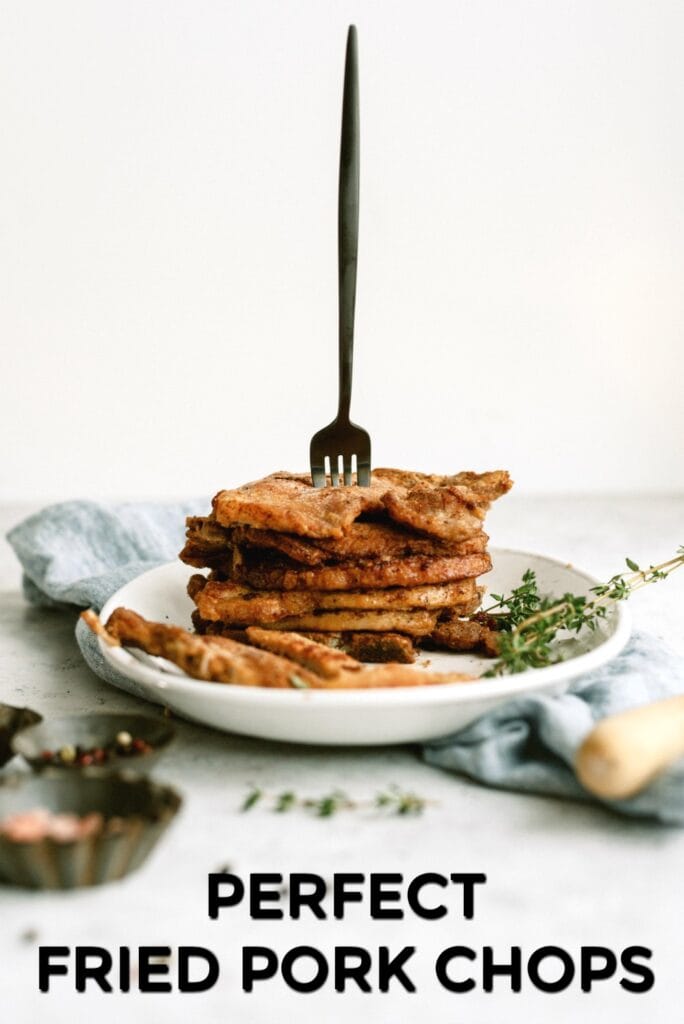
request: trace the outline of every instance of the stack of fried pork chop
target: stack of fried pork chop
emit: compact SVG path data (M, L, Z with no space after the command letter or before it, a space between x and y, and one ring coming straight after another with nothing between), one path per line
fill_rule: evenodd
M197 632L245 640L247 627L298 633L364 661L414 661L416 646L460 650L491 646L491 630L470 618L480 604L481 592L476 579L492 567L482 522L492 501L508 491L512 483L506 471L441 476L387 469L374 470L370 487L353 486L315 489L307 475L280 472L236 489L218 492L208 517L190 517L187 522L187 542L179 557L189 565L210 570L209 575L193 575L188 590L197 608L193 617Z

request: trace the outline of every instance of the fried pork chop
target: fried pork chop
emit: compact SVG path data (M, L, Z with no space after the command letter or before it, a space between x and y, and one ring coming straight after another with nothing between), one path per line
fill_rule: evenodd
M353 522L339 539L309 539L270 530L258 530L251 527L226 528L221 526L211 517L192 516L187 519L186 543L180 555L181 560L196 567L209 567L228 572L232 564L233 546L277 551L296 562L312 566L327 563L370 558L395 559L415 555L434 556L475 554L485 552L488 536L481 530L461 542L449 543L414 533L392 522Z
M329 688L338 689L430 685L471 681L473 677L459 673L435 673L408 666L391 664L369 667L342 668L334 676L324 676L288 658L220 636L193 634L182 628L148 621L128 609L120 608L114 611L105 626L91 609L82 613L82 618L92 630L110 644L134 647L171 661L193 678L212 682L282 688ZM317 660L308 655L311 666ZM330 663L326 662L325 670L329 671ZM319 661L317 665L319 673L322 667Z
M362 662L375 663L395 662L409 665L414 662L416 653L413 637L393 632L371 632L353 631L351 632L304 632L300 634L306 638L341 651Z
M278 472L259 480L242 486L236 489L220 491L213 500L214 515L219 524L226 526L245 525L257 528L314 537L340 537L348 526L363 512L382 510L382 497L389 484L372 481L370 487L314 488L309 475Z
M233 532L234 543L260 548L270 547L280 551L296 561L312 565L332 562L353 561L369 558L386 559L397 559L415 555L431 557L480 553L486 550L488 538L482 530L458 544L448 544L430 537L417 535L395 523L379 521L372 522L358 521L351 524L340 539L305 540L285 536L272 531L258 531L251 528L236 528Z
M416 637L431 635L436 626L439 612L424 610L394 611L373 610L340 610L336 611L321 611L313 613L283 618L274 622L257 624L267 629L311 632L322 631L343 632L348 631L393 632L403 633Z
M288 658L321 676L330 679L344 670L357 672L362 667L359 661L343 652L313 641L297 633L287 632L276 632L255 627L249 627L246 631L246 639L250 644Z
M373 471L373 478L403 489L410 489L418 485L430 486L434 488L449 487L459 487L468 492L469 500L475 504L489 505L508 491L512 485L509 473L504 470L499 470L477 473L470 471L463 471L456 474L432 474L402 470L381 468Z
M436 609L457 606L462 614L468 614L478 606L480 596L474 579L467 579L445 584L386 589L339 591L258 591L239 583L228 581L207 580L205 576L195 575L189 580L188 591L203 619L226 622L232 625L273 622L291 615L301 615L324 610L391 610Z
M365 560L304 568L284 558L256 558L246 551L232 566L231 579L261 590L341 590L398 587L412 587L425 584L446 583L481 575L491 570L491 560L487 553L459 556L448 556L433 558L414 556L394 561Z
M442 539L460 541L479 531L482 518L491 501L507 491L512 483L504 470L478 474L468 472L447 476L413 473L386 469L373 472L370 487L339 487L314 488L308 475L280 472L233 490L220 491L213 500L213 514L218 524L228 527L239 525L314 538L341 538L360 515L381 512L384 506L391 518L412 528ZM437 497L427 502L427 494L439 495L442 491L448 495L442 503ZM456 515L457 521L448 532L447 521L450 512Z
M321 645L340 651L361 662L376 663L394 662L411 665L415 659L414 639L409 636L391 632L362 632L358 631L334 632L300 631L297 635ZM219 621L203 620L196 609L191 616L196 633L224 636L240 642L248 642L246 629L237 629ZM282 635L269 630L269 635Z
M292 679L293 674L307 686L319 685L317 677L312 673L293 665L290 661L265 651L242 644L222 636L198 636L179 627L150 622L129 609L119 608L114 610L105 627L93 612L83 612L82 616L91 629L110 643L141 649L149 654L167 659L175 664L190 677L208 681L280 688L296 686Z
M490 657L497 657L499 653L498 638L498 633L487 621L488 617L484 615L480 618L466 619L444 614L439 620L426 645L438 649L459 652L478 651Z
M465 472L452 477L424 477L420 474L407 474L412 482L406 487L396 486L388 490L383 499L389 515L395 520L409 527L446 541L457 542L465 540L479 530L492 500L509 490L512 485L509 475L504 470L478 475ZM379 470L378 475L397 472Z

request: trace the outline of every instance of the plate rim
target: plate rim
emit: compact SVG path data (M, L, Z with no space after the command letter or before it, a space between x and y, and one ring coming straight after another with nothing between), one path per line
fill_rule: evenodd
M202 698L230 703L252 703L256 701L275 707L294 707L297 702L328 708L353 705L399 707L414 705L466 703L471 700L510 697L577 678L612 660L625 646L631 635L631 614L622 601L614 605L615 627L611 635L593 649L564 662L507 676L435 685L341 690L329 689L285 689L222 683L213 684L181 674L169 673L142 662L124 648L110 646L100 636L96 638L104 660L120 674L146 686L152 686L161 693L171 687L180 694L196 695L198 685L203 687ZM566 560L543 554L510 547L492 547L489 552L495 557L497 553L540 558L562 568L571 570L592 586L600 582L596 577ZM146 571L120 587L104 604L100 614L105 620L119 604L118 595L133 583L182 563L170 561Z

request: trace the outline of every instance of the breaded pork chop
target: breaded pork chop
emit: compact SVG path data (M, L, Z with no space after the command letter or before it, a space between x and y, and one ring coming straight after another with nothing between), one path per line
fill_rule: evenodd
M415 650L413 638L398 633L388 632L365 632L355 631L339 632L331 631L326 633L322 632L301 631L297 635L344 653L361 662L378 663L394 662L411 665L415 659ZM243 643L247 642L247 629L236 629L222 622L203 620L196 609L192 614L193 625L197 633L224 636Z
M220 526L212 516L205 517L193 516L187 518L186 543L179 557L187 564L230 572L234 545L265 550L275 550L296 562L310 566L328 563L369 558L393 559L416 555L433 556L481 553L486 550L488 536L481 530L463 541L451 544L427 536L414 533L397 524L389 522L354 522L346 530L343 536L337 539L327 538L312 539L244 526L229 528Z
M459 652L475 650L480 651L490 657L497 657L499 653L498 639L499 633L485 622L475 619L464 619L454 616L447 616L439 620L429 639L429 643L425 645L434 648Z
M82 618L93 631L111 644L136 647L150 654L170 660L192 678L212 682L293 689L310 688L354 689L360 688L431 685L471 681L473 677L460 673L435 673L408 666L392 664L341 670L332 677L322 676L287 658L219 636L193 634L182 628L148 621L128 609L120 608L114 611L105 626L91 609L82 613Z
M385 521L365 522L356 521L349 526L340 538L303 539L270 531L256 530L250 527L238 527L231 532L234 544L278 550L295 561L310 565L371 558L386 559L396 559L416 555L431 557L480 553L486 550L488 536L481 530L461 542L449 544L437 539L416 534L395 523Z
M442 481L465 479L470 482L461 484L441 482L437 484L430 481L418 482L407 488L395 487L387 491L383 500L389 514L395 520L409 527L449 542L463 541L479 530L492 500L504 493L512 486L511 478L503 470L480 475L472 474L460 474L452 478L438 478Z
M326 633L318 632L305 632L301 634L307 638L342 651L361 662L374 663L385 663L392 662L411 665L415 659L416 648L412 637L394 632L366 632L360 631L332 632Z
M219 525L213 516L189 516L186 520L186 542L179 555L180 560L189 565L199 568L220 569L225 572L232 563L231 531Z
M372 482L369 487L338 487L314 488L309 475L277 472L263 479L242 486L236 489L220 491L213 500L213 509L216 520L223 526L248 525L256 528L313 537L340 537L346 528L364 512L381 510L383 495L390 484L385 482Z
M411 587L424 584L444 583L478 576L491 570L491 560L487 553L439 558L416 556L394 561L367 560L304 568L286 559L253 559L247 554L232 567L231 578L257 589L268 590L341 590L398 587Z
M383 504L391 518L410 527L443 539L459 541L479 531L482 518L491 501L509 489L512 482L505 471L478 474L469 472L446 476L412 473L396 470L385 469L373 472L370 487L338 487L314 488L308 475L280 472L233 490L220 491L213 500L213 514L220 525L230 527L239 525L314 538L341 538L361 514L382 512ZM454 501L443 505L441 514L427 513L423 507L425 494L444 491L461 500L459 505ZM457 529L447 532L445 526L448 508L459 511ZM413 491L415 500L405 504ZM441 504L432 502L437 510Z
M222 636L198 636L178 627L149 621L129 609L117 608L112 614L104 627L94 612L85 612L81 615L91 629L110 643L141 649L149 654L167 659L175 664L191 677L208 681L280 688L297 686L292 680L293 674L307 686L317 686L317 676L296 666L290 661L265 651L241 644Z
M449 542L463 541L478 531L492 501L506 493L512 485L509 473L499 470L480 474L464 472L450 476L415 473L386 469L375 470L375 477L391 484L382 499L391 518L411 528Z
M246 639L251 644L279 655L284 656L323 677L331 678L339 674L341 670L358 671L362 667L359 661L345 653L309 639L297 633L267 630L257 627L249 627L246 631Z
M275 622L256 624L267 629L312 632L320 631L325 632L365 631L370 632L396 632L416 637L431 635L436 626L439 612L423 610L403 611L363 610L340 610L338 611L324 611L283 618Z
M438 609L457 606L463 615L474 611L479 602L479 591L473 579L460 580L451 583L400 588L342 591L258 591L237 582L208 580L203 575L192 576L188 586L188 591L204 620L229 622L233 626L277 621L288 616L306 614L324 610L389 610Z
M374 478L379 481L384 481L396 487L408 490L419 485L435 488L450 487L459 487L468 492L468 498L472 503L489 505L493 501L505 494L513 485L507 470L499 470L477 473L470 471L463 471L456 474L433 474L385 468L381 468L373 471Z

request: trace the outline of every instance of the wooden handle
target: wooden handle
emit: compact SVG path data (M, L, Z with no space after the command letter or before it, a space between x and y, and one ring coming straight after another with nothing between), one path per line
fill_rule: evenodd
M602 798L623 799L634 795L644 788L673 761L684 755L684 696L678 696L640 707L606 719L596 726L582 744L576 756L575 768L578 778L585 788Z

